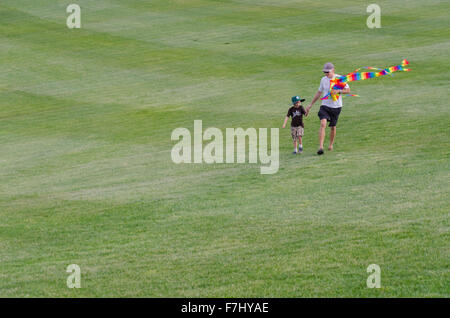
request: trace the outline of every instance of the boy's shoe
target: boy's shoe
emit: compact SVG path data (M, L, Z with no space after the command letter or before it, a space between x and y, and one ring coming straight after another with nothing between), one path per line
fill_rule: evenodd
M322 155L324 152L322 148L318 150L317 153L318 155Z
M296 155L297 153L295 150L292 154Z
M298 152L298 153L302 153L303 151L303 147L299 147Z

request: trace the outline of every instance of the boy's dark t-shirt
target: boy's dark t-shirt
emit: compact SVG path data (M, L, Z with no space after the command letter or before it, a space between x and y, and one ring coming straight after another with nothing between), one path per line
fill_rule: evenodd
M288 110L287 117L292 117L291 126L292 127L300 127L298 126L304 127L303 120L303 115L307 114L303 106L301 106L298 108L297 108L294 106Z

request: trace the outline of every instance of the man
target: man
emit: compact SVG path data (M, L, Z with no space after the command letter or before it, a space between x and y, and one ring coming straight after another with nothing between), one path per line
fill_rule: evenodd
M351 91L347 83L343 90L332 90L331 94L340 96L335 102L330 96L326 99L322 101L318 115L320 120L319 139L319 149L316 154L321 155L324 153L323 147L325 136L325 131L326 123L329 122L330 132L330 142L328 150L332 151L336 133L336 127L338 119L342 106L342 98L341 94L347 94ZM307 115L314 104L321 96L324 97L330 92L330 80L331 80L340 75L335 74L334 64L327 62L323 68L323 72L325 75L321 80L318 92L314 96L309 106L307 107L306 111Z

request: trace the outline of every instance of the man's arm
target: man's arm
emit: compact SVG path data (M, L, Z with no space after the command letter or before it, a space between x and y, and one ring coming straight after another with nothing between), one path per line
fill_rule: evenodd
M350 93L350 89L351 88L347 87L341 90L332 90L332 92L330 92L334 95L339 94L348 94Z
M320 98L321 92L322 91L317 91L312 100L310 104L306 109L306 115L308 115L310 110L316 101Z

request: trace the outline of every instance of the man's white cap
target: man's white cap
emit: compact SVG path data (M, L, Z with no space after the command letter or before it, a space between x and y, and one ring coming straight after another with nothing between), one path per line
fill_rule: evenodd
M333 68L334 70L334 65L330 62L326 62L328 63L325 63L323 68L323 72L328 72L332 70Z

